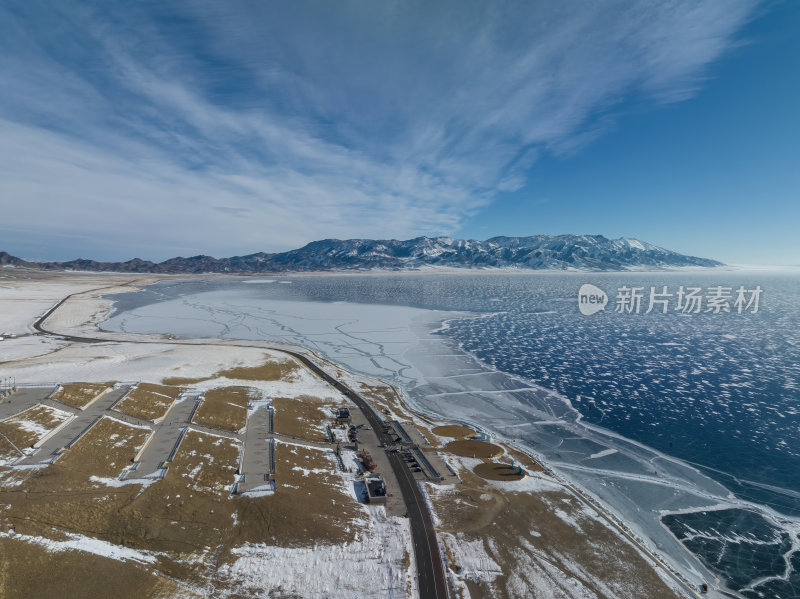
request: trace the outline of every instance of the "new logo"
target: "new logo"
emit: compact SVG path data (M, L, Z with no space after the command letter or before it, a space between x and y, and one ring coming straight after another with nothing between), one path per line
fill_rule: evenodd
M580 288L578 294L578 304L580 312L584 315L588 316L594 314L599 311L604 310L608 302L608 296L603 290L591 284L583 284Z

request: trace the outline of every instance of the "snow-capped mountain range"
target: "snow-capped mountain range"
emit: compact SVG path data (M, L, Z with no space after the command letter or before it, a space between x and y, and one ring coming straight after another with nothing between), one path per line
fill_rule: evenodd
M496 237L483 241L458 239L447 237L421 237L409 240L329 239L312 242L301 248L281 253L262 253L218 259L210 256L178 257L158 263L136 259L125 262L99 262L81 259L65 262L28 262L0 251L0 265L56 270L104 271L160 273L233 273L376 270L403 270L430 267L475 268L510 268L548 270L636 270L648 268L665 269L690 266L699 267L722 266L721 262L677 253L633 238L609 239L601 235L536 235L525 237Z

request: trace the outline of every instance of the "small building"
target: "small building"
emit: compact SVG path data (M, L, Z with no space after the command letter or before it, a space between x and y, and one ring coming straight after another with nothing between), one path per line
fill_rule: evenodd
M345 407L340 407L342 408L338 408L336 417L338 421L343 422L351 422L351 417L349 408Z
M380 478L370 478L365 480L367 491L367 502L377 504L386 504L386 487L384 479Z

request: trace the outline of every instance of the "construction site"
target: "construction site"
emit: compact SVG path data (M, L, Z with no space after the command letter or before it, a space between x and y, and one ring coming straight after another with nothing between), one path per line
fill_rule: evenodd
M145 439L117 475L119 481L154 481L164 479L188 436L204 434L236 449L236 459L229 467L235 473L228 486L232 496L275 492L276 486L276 443L305 444L332 453L339 468L357 471L369 479L381 478L390 488L398 489L384 452L400 454L417 480L451 483L458 479L425 438L409 423L386 421L382 430L395 441L389 446L381 444L360 410L337 406L322 409L323 402L310 398L296 400L260 398L257 389L235 386L200 392L184 387L135 382L87 383L74 382L61 385L29 385L7 388L0 402L0 464L14 468L51 465L60 459L102 422L106 428L134 431ZM387 501L391 513L403 514L403 503ZM316 421L308 417L310 409L318 413ZM391 490L383 495L395 497Z
M207 379L164 378L161 383L136 381L78 382L8 385L0 401L0 504L0 545L23 540L46 546L52 542L107 543L130 551L128 576L142 577L155 559L162 584L186 590L208 579L207 556L199 562L190 557L206 552L221 558L239 545L266 541L277 546L313 543L348 544L371 532L352 526L363 519L359 506L371 505L390 519L409 517L408 497L404 497L394 460L401 460L409 480L448 484L459 480L423 435L411 424L382 417L377 432L364 411L336 389L317 396L303 393L309 385L296 385L300 394L293 397L264 392L269 382L314 377L319 387L326 384L298 363L288 360L276 368L268 364L219 372ZM408 563L408 577L413 575L411 547L404 548L400 558ZM208 547L204 538L211 531L220 537L220 544ZM97 556L99 572L118 569ZM114 584L97 596L111 596ZM228 588L229 582L217 580L221 588ZM418 583L410 577L402 586Z

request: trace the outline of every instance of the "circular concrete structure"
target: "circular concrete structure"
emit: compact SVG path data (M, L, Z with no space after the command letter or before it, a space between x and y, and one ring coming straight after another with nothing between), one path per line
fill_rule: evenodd
M496 457L503 454L503 449L499 446L488 442L473 440L457 440L449 443L444 447L444 450L458 456L486 459Z

